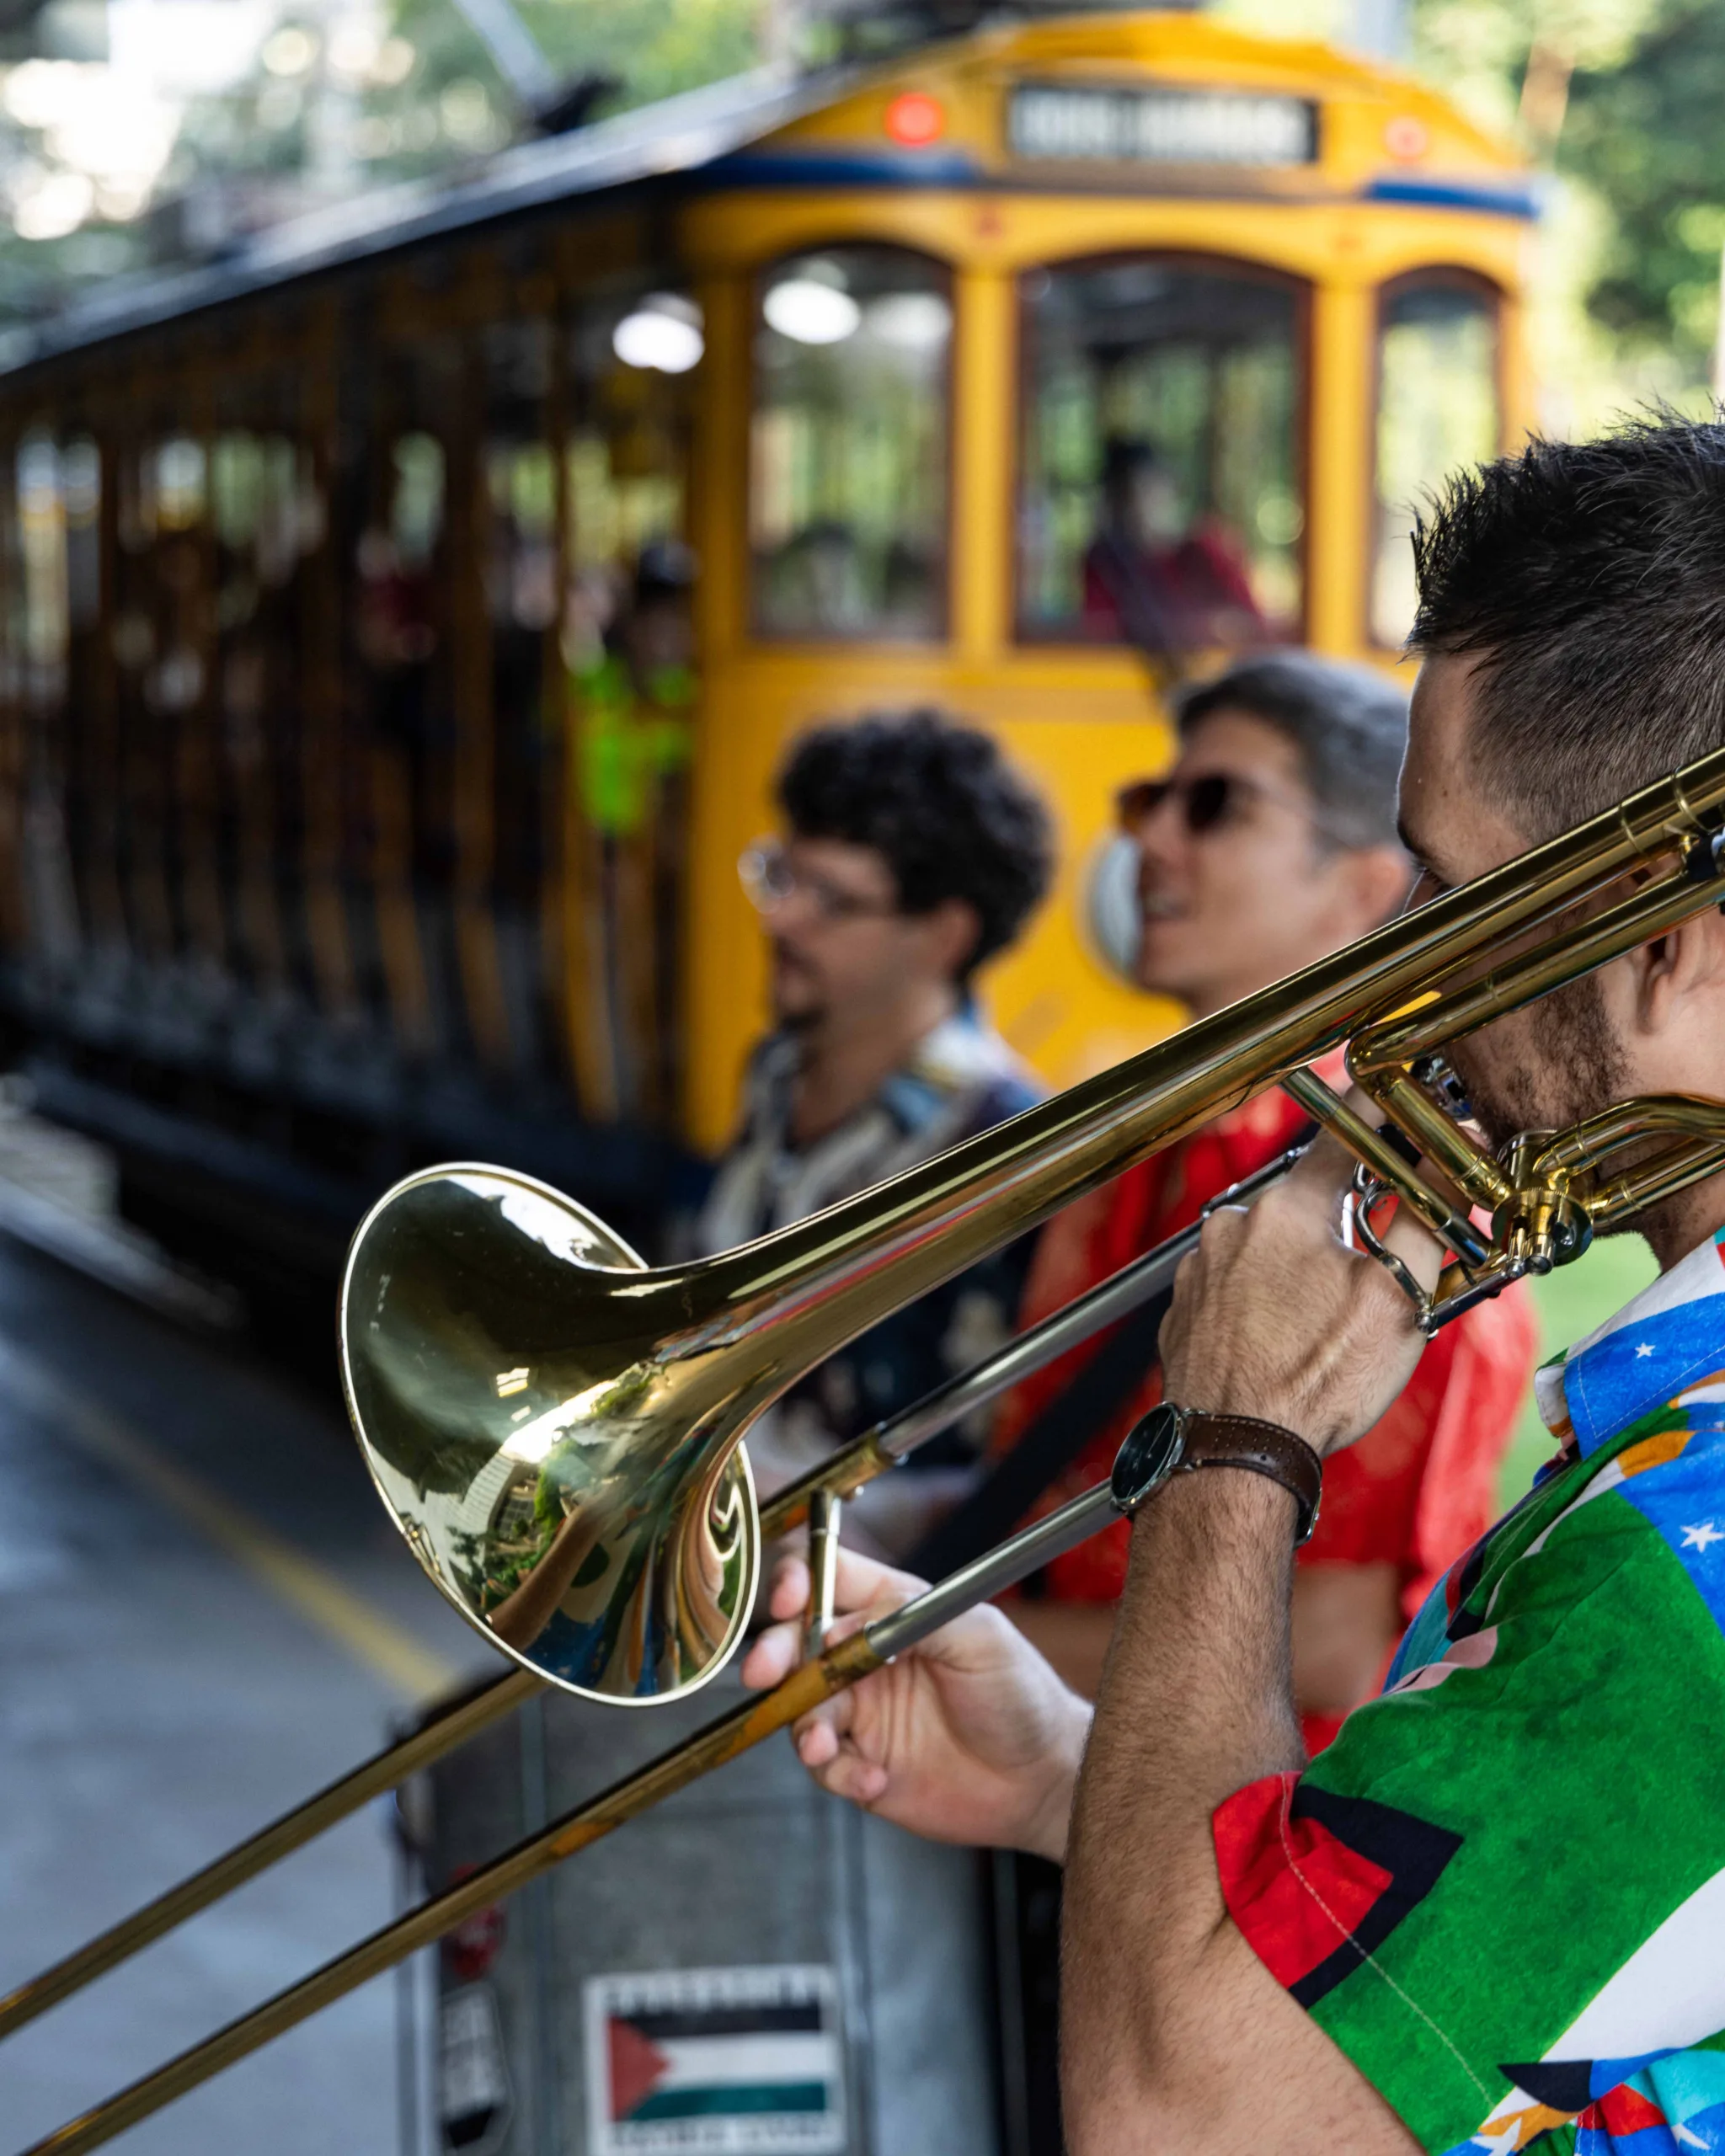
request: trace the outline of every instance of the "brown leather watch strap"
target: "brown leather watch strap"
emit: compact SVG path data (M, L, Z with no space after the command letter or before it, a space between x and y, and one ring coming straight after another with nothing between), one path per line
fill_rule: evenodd
M1281 1484L1294 1496L1297 1508L1295 1544L1305 1544L1315 1527L1322 1492L1322 1461L1311 1445L1284 1427L1256 1418L1188 1411L1183 1421L1182 1451L1174 1471L1183 1472L1209 1466L1231 1466L1260 1474Z

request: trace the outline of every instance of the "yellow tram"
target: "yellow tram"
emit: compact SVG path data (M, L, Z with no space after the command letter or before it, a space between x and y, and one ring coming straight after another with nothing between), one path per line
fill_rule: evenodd
M1190 665L1242 642L1292 640L1391 664L1411 611L1407 506L1423 485L1516 439L1531 419L1519 298L1534 202L1515 160L1410 79L1317 47L1246 36L1195 13L1102 12L1028 19L799 78L768 72L505 154L463 184L340 205L206 269L103 298L13 343L0 381L0 800L3 994L67 1114L117 1137L142 1182L194 1210L200 1178L255 1182L290 1157L328 1215L420 1155L480 1150L544 1169L617 1217L662 1192L665 1135L710 1150L727 1129L743 1052L761 1019L760 951L734 863L767 820L770 776L788 738L816 718L934 701L996 728L1056 809L1062 880L1033 933L983 984L1001 1031L1058 1086L1145 1044L1171 1016L1112 978L1086 937L1083 883L1119 786L1168 753L1146 638L1098 551L1111 472L1151 465L1168 531L1224 574L1233 600L1184 638Z

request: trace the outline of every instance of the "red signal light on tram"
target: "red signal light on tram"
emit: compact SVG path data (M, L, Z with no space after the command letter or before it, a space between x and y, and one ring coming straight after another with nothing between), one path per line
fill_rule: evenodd
M921 147L937 140L945 131L946 114L939 100L923 92L906 91L895 97L887 106L884 119L884 131L890 138L905 147Z
M1384 131L1385 146L1391 157L1401 162L1413 162L1423 157L1429 147L1429 132L1423 122L1414 115L1404 114L1393 118L1386 124Z

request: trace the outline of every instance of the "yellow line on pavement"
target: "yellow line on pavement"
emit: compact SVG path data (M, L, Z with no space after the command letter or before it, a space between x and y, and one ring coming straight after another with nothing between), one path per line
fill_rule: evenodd
M281 1600L408 1699L417 1700L451 1689L462 1674L457 1667L344 1585L333 1573L162 1453L122 1420L70 1386L52 1369L7 1342L0 1350L0 1383L37 1396L30 1404L88 1452L112 1465L172 1509L248 1571L264 1581Z

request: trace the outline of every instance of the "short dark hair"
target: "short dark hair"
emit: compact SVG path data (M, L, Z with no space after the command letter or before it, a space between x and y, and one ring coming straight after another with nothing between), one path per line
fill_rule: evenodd
M1477 658L1477 718L1469 747L1480 775L1535 841L1565 829L1725 740L1725 426L1653 410L1584 445L1533 440L1521 453L1452 477L1418 520L1413 539L1419 602L1409 647L1425 653Z
M1053 865L1049 819L1041 802L987 734L927 707L898 713L879 712L811 729L794 745L778 776L777 796L791 830L803 837L836 839L873 848L890 867L902 909L911 914L928 912L949 898L966 900L980 916L980 934L962 969L962 979L1013 942L1048 889Z
M1155 445L1148 438L1116 435L1108 436L1103 443L1101 478L1104 492L1111 495L1118 493L1143 473L1165 472L1168 467Z
M1224 708L1242 710L1280 733L1297 750L1306 786L1329 836L1345 848L1397 845L1397 787L1407 734L1407 698L1394 683L1371 670L1295 650L1262 653L1174 693L1176 723L1183 739L1204 718Z

